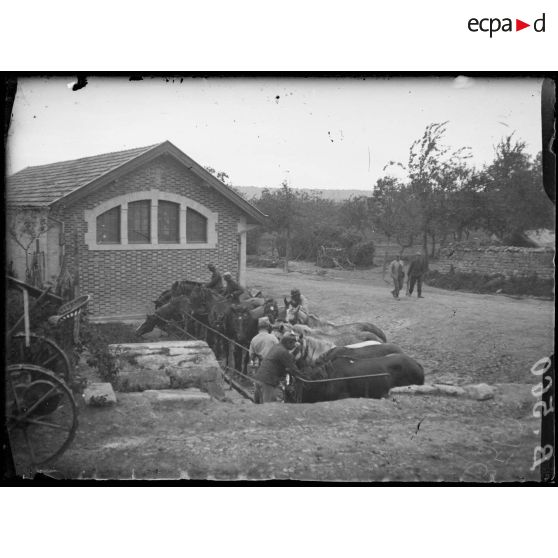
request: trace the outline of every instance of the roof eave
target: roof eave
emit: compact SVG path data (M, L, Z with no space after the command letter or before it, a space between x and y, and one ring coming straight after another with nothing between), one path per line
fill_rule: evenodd
M175 158L225 197L234 203L257 224L265 224L268 217L214 176L175 146L170 141L166 141L128 161L86 184L80 186L71 192L44 205L51 206L64 202L72 204L86 196L91 192L117 179L144 164L163 154L169 154Z

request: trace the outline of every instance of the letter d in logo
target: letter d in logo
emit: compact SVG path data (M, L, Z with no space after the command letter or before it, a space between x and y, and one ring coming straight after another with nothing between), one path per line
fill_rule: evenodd
M543 13L541 18L538 19L534 21L533 27L536 32L545 32L545 13Z

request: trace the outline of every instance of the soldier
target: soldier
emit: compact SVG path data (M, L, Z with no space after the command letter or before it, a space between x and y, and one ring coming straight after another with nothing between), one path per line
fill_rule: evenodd
M227 271L223 275L225 282L225 286L224 295L229 298L237 302L239 301L239 297L244 293L244 289L235 281L233 279L231 273Z
M258 320L258 334L251 340L249 348L249 354L250 362L252 366L256 365L259 366L271 348L279 343L279 341L276 335L270 332L271 325L268 317L263 317Z
M221 275L217 269L214 264L210 263L207 267L211 274L211 278L204 286L207 288L212 289L222 294L223 288L223 283Z
M417 298L424 298L422 295L422 285L423 277L428 268L428 263L426 258L419 250L415 256L410 262L407 274L408 275L407 284L407 297L412 295L415 284L417 285Z
M302 323L306 323L309 312L309 306L307 298L303 295L301 293L299 289L291 289L291 305L293 309L297 313L298 317L298 321Z
M297 339L295 334L288 333L283 336L280 342L271 348L263 360L255 376L256 382L256 402L261 403L275 402L282 400L282 391L280 385L282 380L286 378L287 374L299 374L300 372L295 361L295 357L291 351L295 348Z
M391 292L395 299L399 299L399 294L400 290L402 290L404 282L404 277L405 275L403 263L400 255L397 255L395 260L392 261L390 265L390 274L393 280L394 288Z

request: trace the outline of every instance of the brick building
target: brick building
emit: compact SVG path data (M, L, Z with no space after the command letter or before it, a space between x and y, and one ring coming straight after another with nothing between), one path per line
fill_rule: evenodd
M266 221L261 212L168 141L157 145L23 169L7 179L8 222L15 223L25 215L47 224L45 231L32 245L33 256L40 265L43 280L53 282L62 273L70 275L78 283L79 293L91 294L90 312L97 316L127 316L143 314L151 308L151 301L177 279L208 280L207 263L214 262L222 272L228 270L243 284L245 280L246 256L246 231ZM14 234L8 234L8 259L19 278L25 278L26 256Z

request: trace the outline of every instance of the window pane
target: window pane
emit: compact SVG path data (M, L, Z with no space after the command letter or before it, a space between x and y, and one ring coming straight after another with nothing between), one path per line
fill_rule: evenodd
M151 200L141 200L143 201L132 202L128 204L128 243L141 243L146 244L151 242Z
M96 222L96 239L98 244L104 244L119 243L121 242L120 231L120 205L105 212L97 217Z
M186 232L187 242L207 242L207 218L191 208L187 208L186 223Z
M165 201L159 201L158 208L158 242L163 243L179 243L179 212L180 206L176 203Z

